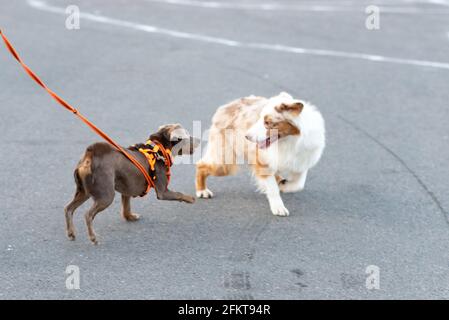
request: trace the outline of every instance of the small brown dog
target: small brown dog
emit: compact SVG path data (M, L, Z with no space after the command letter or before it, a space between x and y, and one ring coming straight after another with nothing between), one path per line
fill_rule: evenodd
M74 198L65 208L67 235L70 240L75 240L75 231L73 223L73 215L75 210L92 196L94 202L92 206L85 214L85 219L87 226L89 239L95 244L97 244L96 236L92 224L96 214L106 209L113 201L116 191L121 193L122 207L121 213L123 218L129 221L136 221L140 216L131 212L130 203L131 197L143 195L147 187L147 183L144 177L137 167L119 151L107 143L95 143L87 148L83 157L78 164L74 172L76 191ZM168 124L160 127L157 132L151 135L149 140L160 143L165 149L171 150L172 155L191 154L199 144L199 140L192 137L180 124ZM193 203L195 198L189 195L169 190L164 159L158 159L154 166L156 179L153 179L158 200L174 200ZM138 147L132 146L126 149L134 157L149 171L150 166L144 155L138 151Z

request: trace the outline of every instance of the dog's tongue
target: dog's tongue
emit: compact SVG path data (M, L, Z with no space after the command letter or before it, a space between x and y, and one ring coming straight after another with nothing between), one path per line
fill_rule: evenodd
M263 141L258 142L257 144L260 149L264 149L269 147L271 143L271 139L269 138L268 138Z

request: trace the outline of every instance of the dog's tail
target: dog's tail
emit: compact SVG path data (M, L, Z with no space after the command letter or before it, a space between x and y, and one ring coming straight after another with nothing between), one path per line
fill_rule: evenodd
M79 174L79 170L77 167L74 172L74 179L76 184L77 190L81 192L85 192L85 189L83 183Z
M86 151L83 157L80 161L77 167L74 172L74 177L78 190L88 193L88 189L87 186L93 184L92 166L93 162L93 150L89 147Z

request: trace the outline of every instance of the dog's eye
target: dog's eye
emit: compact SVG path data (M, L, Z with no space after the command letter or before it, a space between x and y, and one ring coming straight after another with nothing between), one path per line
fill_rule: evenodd
M277 125L271 121L265 121L264 124L266 128L273 128Z

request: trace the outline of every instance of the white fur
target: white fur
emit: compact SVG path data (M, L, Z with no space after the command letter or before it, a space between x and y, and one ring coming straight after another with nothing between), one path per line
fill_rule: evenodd
M218 109L213 120L213 125L210 132L208 149L205 156L201 161L205 163L215 163L220 161L214 155L216 150L226 149L230 153L229 148L220 148L215 141L221 129L214 123L232 121L234 127L243 130L244 134L235 133L235 139L245 139L249 147L246 152L249 159L256 151L256 143L267 140L267 131L264 125L264 116L269 115L280 120L287 120L301 130L299 135L289 135L274 142L266 149L257 148L257 157L263 163L268 165L267 173L262 174L253 171L259 191L264 192L268 199L272 213L279 216L287 216L290 212L285 208L279 192L296 192L304 189L308 172L319 161L325 147L325 124L321 114L315 106L307 102L295 99L287 93L283 92L277 96L267 99L259 97L248 97L248 99L259 99L250 106L245 106L242 110L254 110L260 114L254 117L254 113L247 113L240 111L239 116L233 119L228 118L224 110L233 104L240 103L235 101ZM292 112L278 112L275 108L283 104L291 105L301 101L303 107L299 115ZM197 190L197 197L211 197L212 193L208 188L204 190ZM286 181L285 183L277 183L276 175ZM244 128L244 123L252 123L250 127ZM234 148L232 152L240 152Z
M276 142L277 148L273 145L266 149L266 154L269 159L268 163L273 164L273 169L282 174L295 173L300 173L308 170L317 164L321 157L325 146L325 130L324 121L320 113L316 107L306 102L301 101L304 107L299 117L291 119L301 131L299 137L292 136L284 138Z
M271 210L274 215L287 216L289 213L285 207L281 198L279 192L296 192L304 189L308 171L310 169L317 164L322 155L325 145L325 127L323 118L317 108L311 104L303 101L299 101L305 106L298 117L292 117L290 120L300 129L301 133L299 137L291 136L278 140L268 148L259 151L264 159L264 163L267 163L273 172L273 177L269 179L262 179L255 176L259 189L265 192L269 201ZM280 100L291 100L291 96L284 96L281 94L263 109L260 118L257 122L249 131L250 134L254 134L257 140L262 139L266 139L266 131L263 125L263 116L271 112L274 107L279 104ZM274 175L279 175L288 182L278 185L274 179Z

